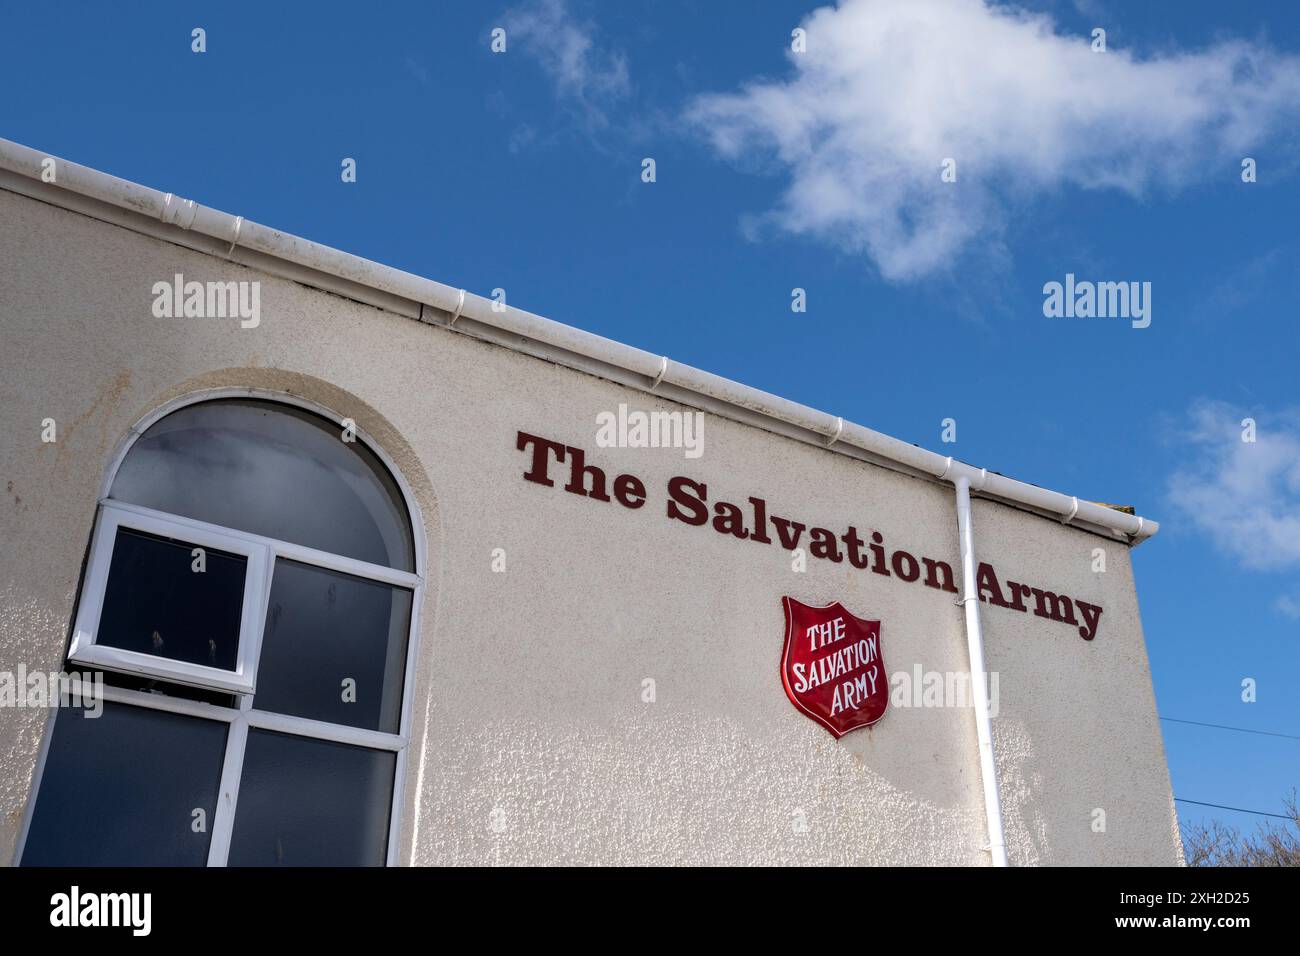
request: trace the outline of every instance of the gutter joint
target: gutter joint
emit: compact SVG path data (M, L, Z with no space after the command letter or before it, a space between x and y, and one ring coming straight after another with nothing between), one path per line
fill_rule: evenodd
M462 315L466 297L466 289L460 288L458 295L458 301L455 309L447 325L448 328L454 327L458 319Z
M164 203L159 218L163 223L176 225L188 231L192 226L197 213L197 204L192 200L184 200L172 193L167 193L164 199Z
M665 356L661 356L661 362L659 372L654 378L649 390L653 391L662 383L668 369L669 359Z
M1063 524L1068 525L1072 522L1077 515L1079 510L1079 500L1077 496L1072 496L1072 509L1069 515L1061 519Z
M226 254L227 261L231 258L235 249L238 245L244 219L242 216L237 216L234 221L232 238Z
M844 426L844 420L842 416L837 416L837 423L836 430L827 443L828 448L832 446L838 441L842 434Z

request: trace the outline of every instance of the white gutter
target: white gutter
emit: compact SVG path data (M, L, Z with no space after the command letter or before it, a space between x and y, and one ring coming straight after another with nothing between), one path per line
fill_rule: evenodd
M974 698L981 775L990 851L994 867L1006 867L1008 863L1003 825L995 755L992 739L989 694L979 605L970 500L970 482L966 475L959 475L954 482L962 573L962 596L959 602L964 607L971 682Z
M274 272L285 271L299 281L336 291L350 288L361 301L381 300L425 321L590 372L749 424L829 448L833 451L926 478L953 481L965 474L980 495L1137 545L1159 529L1156 522L978 469L834 416L650 353L421 277L386 266L249 221L0 139L0 186L99 218L110 217L113 222L183 245ZM51 159L55 182L41 181ZM446 316L424 319L426 306ZM384 294L362 296L365 289Z

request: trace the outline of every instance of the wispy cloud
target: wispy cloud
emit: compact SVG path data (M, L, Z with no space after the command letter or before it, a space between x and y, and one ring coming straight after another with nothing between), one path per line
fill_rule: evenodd
M766 162L790 179L766 222L789 233L809 236L869 257L888 280L911 280L949 268L960 253L975 244L996 246L1014 207L1025 197L1069 187L1118 190L1138 196L1154 189L1172 190L1213 174L1233 176L1235 164L1300 115L1300 59L1245 41L1227 41L1196 52L1165 53L1141 59L1128 50L1092 51L1088 35L1060 35L1051 17L979 0L844 0L839 6L820 8L806 19L807 51L787 54L794 75L782 80L755 79L736 92L699 96L688 106L687 119L722 157L750 166ZM957 183L941 182L941 162L956 159Z
M595 25L574 15L565 0L530 0L509 10L500 18L506 31L508 53L520 53L535 60L551 82L557 97L576 111L582 121L594 130L609 126L609 111L632 92L626 58L621 52L609 50L599 42Z
M1279 596L1274 604L1275 610L1292 621L1300 621L1300 602L1293 598L1287 595Z
M428 87L431 85L431 75L427 68L424 66L412 56L409 56L404 59L403 65L405 69L421 86Z
M1255 442L1243 441L1243 420L1249 416L1243 410L1220 402L1201 402L1192 407L1186 426L1179 436L1192 451L1191 461L1169 481L1171 499L1188 521L1210 537L1220 549L1252 569L1281 570L1300 566L1300 409L1256 419ZM1297 607L1291 598L1280 599L1276 609L1285 614Z

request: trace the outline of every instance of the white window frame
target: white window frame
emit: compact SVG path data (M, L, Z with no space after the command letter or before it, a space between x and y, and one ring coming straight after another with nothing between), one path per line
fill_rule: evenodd
M224 722L230 725L212 828L207 866L226 866L233 830L249 727L396 753L385 865L394 866L400 862L400 841L412 729L415 679L425 581L426 537L422 513L404 476L378 443L348 421L355 438L373 453L397 485L405 505L414 548L414 573L374 564L111 499L109 495L115 477L135 441L156 422L188 405L229 398L255 399L304 409L343 427L344 418L326 407L294 395L252 388L218 388L185 395L169 401L141 419L119 445L101 486L100 512L92 541L91 559L106 539L109 559L118 525L148 530L135 522L160 522L171 530L166 535L201 544L193 535L219 536L223 543L212 547L244 553L225 540L265 550L255 605L258 619L251 644L253 670L258 660L275 559L283 558L411 589L412 597L403 681L399 733L393 734L252 709L253 691L226 691L238 695L236 708L104 685L103 700ZM15 865L22 859L58 711L54 711L47 723L14 857ZM93 583L89 564L79 593L82 604L94 602L101 611L107 570L102 580ZM245 611L249 609L248 588L254 577L251 558L246 578ZM111 533L100 533L110 513L118 523ZM87 642L78 661L86 661L84 649L110 650ZM206 675L195 686L217 687ZM241 626L241 655L246 648ZM203 667L222 676L229 672ZM154 664L158 658L140 654ZM189 685L195 682L168 678ZM82 624L80 608L76 627Z
M104 702L136 706L172 714L225 723L228 727L224 758L217 791L217 804L212 816L207 867L224 867L228 862L249 729L261 729L310 739L327 741L395 753L392 806L390 812L385 865L392 866L398 861L397 844L400 833L400 816L395 810L401 799L400 788L409 738L404 734L393 734L251 709L251 697L243 696L237 709L210 703L105 685L100 696ZM68 692L81 695L82 700L93 699L96 687L77 677L69 682ZM53 719L47 728L36 777L41 777L53 728ZM53 718L86 719L74 709L61 710ZM20 862L29 819L25 824L16 859Z
M254 693L267 596L269 548L263 543L225 529L186 520L160 512L103 501L101 505L69 654L69 662L233 693ZM237 554L246 558L236 665L234 671L98 644L98 632L118 530L123 528L178 540L201 548Z

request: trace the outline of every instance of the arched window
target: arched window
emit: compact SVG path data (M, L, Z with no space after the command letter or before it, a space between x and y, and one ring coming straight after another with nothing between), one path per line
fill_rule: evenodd
M407 747L410 662L420 582L412 520L399 482L354 430L293 405L244 397L206 400L187 405L155 421L130 445L100 505L68 655L67 671L104 675L103 712L65 710L58 713L47 736L21 856L23 865L381 865L394 861L401 776Z

